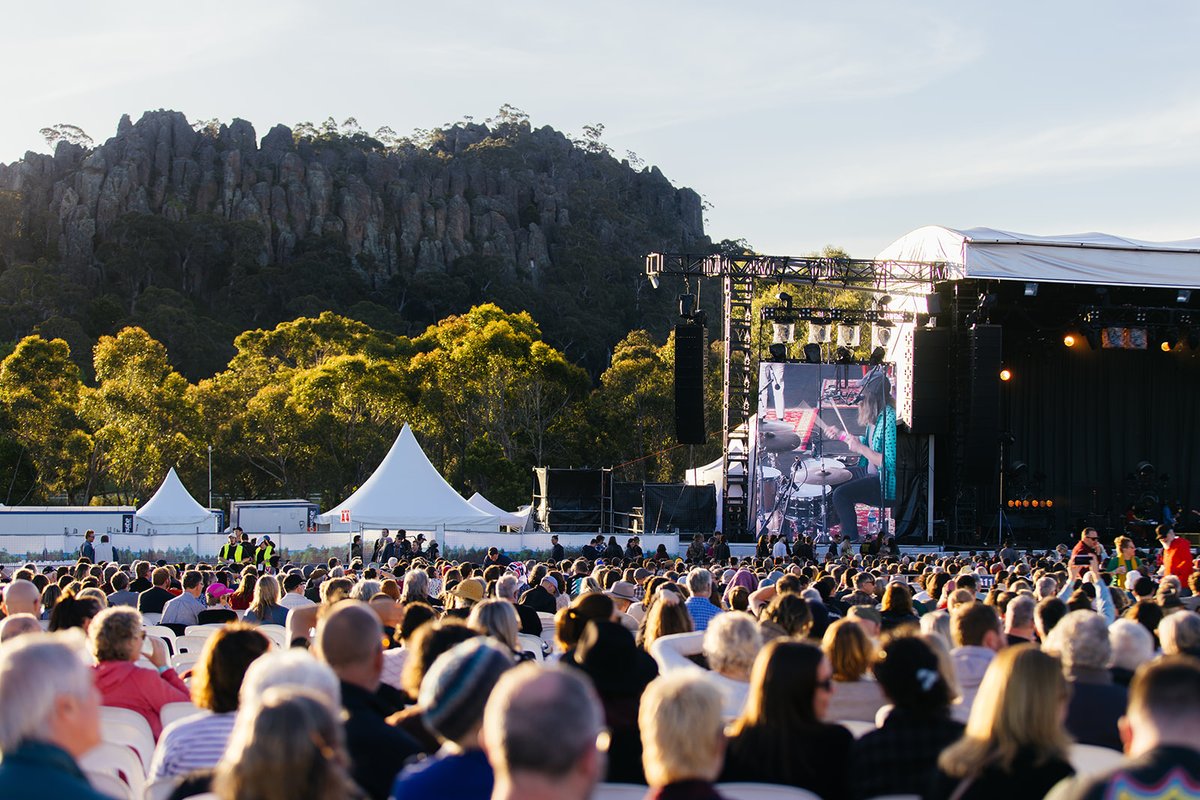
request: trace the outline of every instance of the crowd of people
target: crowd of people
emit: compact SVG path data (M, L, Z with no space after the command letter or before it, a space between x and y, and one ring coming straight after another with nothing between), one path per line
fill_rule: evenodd
M643 785L647 799L719 798L724 783L753 782L801 787L826 800L904 795L943 800L1002 798L1200 797L1200 566L1170 529L1160 531L1161 548L1139 551L1120 536L1110 557L1092 528L1074 546L1036 554L1006 545L997 552L887 554L789 552L738 558L721 539L697 540L680 559L599 540L574 559L557 546L548 559L512 560L494 546L479 564L441 558L397 535L322 565L293 565L277 552L236 561L240 536L212 563L98 562L84 555L73 565L0 570L0 797L98 798L79 760L102 741L104 705L143 716L155 741L148 777L180 799L209 791L224 799L588 798L601 782ZM183 635L191 626L215 623L194 666L174 670L170 637L147 632L151 622ZM1113 767L1077 774L1074 754L1081 745L1109 750ZM196 713L163 725L163 707L187 700ZM288 648L272 644L278 625Z

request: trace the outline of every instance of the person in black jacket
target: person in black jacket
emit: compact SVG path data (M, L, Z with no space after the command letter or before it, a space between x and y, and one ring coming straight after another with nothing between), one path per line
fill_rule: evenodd
M550 560L555 563L561 562L565 557L565 551L563 547L559 542L559 537L556 535L552 535L550 540L551 544Z

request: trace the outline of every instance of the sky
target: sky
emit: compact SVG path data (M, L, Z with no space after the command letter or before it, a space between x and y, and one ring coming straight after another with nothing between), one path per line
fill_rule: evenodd
M43 3L5 3L0 73L8 77L0 106L0 163L13 162L28 150L47 151L38 129L54 123L77 124L99 142L113 135L120 116L169 107L192 119L249 119L261 137L275 124L355 117L367 131L387 125L402 134L471 117L481 122L507 103L525 111L533 122L578 136L586 124L603 123L603 138L619 157L629 151L707 199L707 231L713 239L743 238L759 253L802 256L832 244L865 259L920 226L991 227L1037 235L1098 231L1157 241L1200 236L1200 59L1194 54L1200 4L1185 0L1141 4L1109 0L989 3L936 0L845 0L836 3L613 0L603 4L512 0L507 3L324 2L261 0L191 4L125 0Z

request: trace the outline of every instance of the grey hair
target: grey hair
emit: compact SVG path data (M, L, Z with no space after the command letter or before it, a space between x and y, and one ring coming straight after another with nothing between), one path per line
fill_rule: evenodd
M736 671L748 673L762 645L761 630L754 618L746 612L730 611L715 616L709 623L703 637L702 649L711 670L723 674Z
M92 673L81 657L82 648L78 632L24 635L7 643L0 650L0 707L5 711L0 716L0 753L9 754L25 740L44 741L50 732L57 697L65 695L85 700L94 690Z
M349 597L355 600L368 601L376 594L380 593L382 586L382 582L375 580L370 580L364 579L358 581L351 590Z
M706 598L710 596L713 582L713 575L706 569L698 567L692 569L687 576L687 587L692 596Z
M1193 612L1187 611L1180 611L1169 615L1162 620L1157 629L1164 655L1175 655L1179 654L1197 656L1200 652L1200 616Z
M938 609L922 615L919 622L920 629L923 634L940 636L944 644L948 647L952 639L950 625L950 614L946 610Z
M341 706L341 700L339 679L330 666L314 658L308 651L301 649L292 649L284 651L270 651L254 660L246 671L239 693L239 708L254 707L268 689L281 686L297 686L312 690L327 698L335 708Z
M1034 625L1034 615L1036 604L1031 596L1020 595L1009 602L1006 609L1006 624L1009 629L1027 627Z
M517 595L518 582L516 576L510 573L501 576L496 583L496 593L498 597L508 600L515 600Z
M1112 653L1110 666L1132 671L1153 658L1155 649L1153 637L1146 627L1133 620L1121 618L1116 620L1107 628Z
M429 584L429 576L423 569L411 569L405 573L403 581L402 602L418 601L426 602L428 596Z
M115 606L101 611L92 621L88 630L91 652L97 661L120 661L129 660L138 644L135 636L143 629L143 618L137 610L126 606Z
M1065 667L1079 666L1105 669L1108 665L1113 651L1108 636L1107 625L1103 617L1094 612L1086 610L1077 610L1069 613L1055 626L1052 634Z
M1057 582L1054 577L1046 575L1036 581L1035 599L1040 600L1050 597L1055 597L1057 594Z

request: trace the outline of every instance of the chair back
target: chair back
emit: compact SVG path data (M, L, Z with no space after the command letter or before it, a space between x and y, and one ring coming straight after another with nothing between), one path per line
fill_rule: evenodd
M1093 775L1113 768L1120 764L1125 758L1121 752L1104 747L1077 743L1071 746L1068 756L1069 761L1079 776Z
M541 637L523 633L518 633L518 647L523 651L531 653L534 655L536 661L544 661L543 642Z
M202 712L203 710L190 702L175 702L168 703L161 707L159 711L160 721L164 729L173 722Z
M131 797L141 799L144 792L146 770L138 754L127 745L105 742L83 754L79 761L80 768L88 775L89 781L93 781L93 776L100 775L113 778L122 783Z
M812 792L801 788L780 785L746 782L717 783L717 791L724 800L820 800L819 796Z

